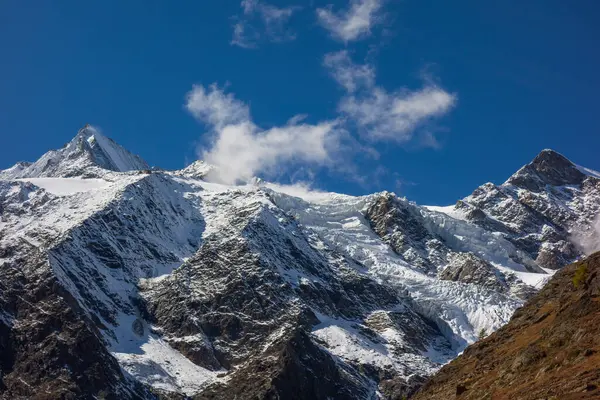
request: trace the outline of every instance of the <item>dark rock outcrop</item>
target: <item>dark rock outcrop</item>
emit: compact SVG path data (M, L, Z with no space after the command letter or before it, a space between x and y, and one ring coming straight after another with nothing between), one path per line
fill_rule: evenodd
M405 200L400 199L391 193L385 192L377 197L365 210L365 217L375 232L399 255L407 262L427 273L435 273L436 266L444 262L449 250L443 246L442 239L428 230L424 219L418 206Z
M295 329L289 334L277 340L258 358L254 358L248 363L235 371L225 384L217 384L208 388L193 399L198 400L243 399L288 399L292 400L311 399L317 400L336 399L344 400L373 398L370 392L367 388L372 384L367 377L361 375L359 371L340 362L334 358L317 344L305 333L299 329Z
M33 249L27 258L4 264L0 271L0 399L90 399L152 398L140 385L137 389L132 389L135 385L124 376L117 362L108 351L93 324L83 316L71 295L50 273L47 257Z
M450 263L440 274L440 279L470 283L492 288L498 291L505 292L509 289L504 279L491 264L483 260L471 253L462 253L453 257Z

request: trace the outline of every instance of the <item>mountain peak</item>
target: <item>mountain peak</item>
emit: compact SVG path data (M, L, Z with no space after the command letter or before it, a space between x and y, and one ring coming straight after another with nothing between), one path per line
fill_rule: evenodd
M99 130L88 124L86 124L72 141L78 144L79 148L89 153L95 165L101 168L117 172L125 172L133 170L138 170L149 169L148 164L138 156L131 153L118 144L113 140L103 135Z
M572 185L577 185L582 183L586 176L578 167L563 155L551 149L544 149L528 164L523 167L508 179L507 183L533 191L539 191L547 185L555 186Z
M97 129L87 123L66 146L58 150L49 151L34 163L28 165L23 163L0 172L0 178L8 179L23 178L52 177L96 177L101 176L107 171L122 172L149 169L148 164L138 156L131 153L103 134Z
M533 159L532 164L536 166L542 170L548 166L552 166L558 168L570 168L576 166L571 161L557 151L550 149L544 149Z
M86 125L78 130L77 134L72 140L72 142L77 140L80 139L84 139L86 140L92 137L100 136L104 137L106 136L102 135L98 129L89 124L86 124Z

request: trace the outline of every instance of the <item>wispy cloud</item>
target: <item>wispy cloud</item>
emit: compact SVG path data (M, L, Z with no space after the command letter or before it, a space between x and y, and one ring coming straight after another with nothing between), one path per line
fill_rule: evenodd
M369 65L357 65L352 62L347 51L343 50L338 52L326 54L323 61L324 66L329 70L333 78L350 93L352 93L359 89L364 87L369 88L374 86L375 82L375 69Z
M213 139L209 147L199 151L199 156L205 161L216 166L214 179L227 184L233 184L243 181L248 181L259 173L273 174L296 163L302 163L321 166L333 162L340 148L340 140L344 132L337 120L320 122L316 124L305 123L302 118L292 118L285 126L262 129L252 122L248 106L215 85L206 88L199 85L193 87L192 91L188 93L186 107L191 114L211 128Z
M273 42L284 42L296 39L296 34L290 29L287 26L291 17L301 7L293 6L280 8L266 3L259 0L243 0L241 3L242 11L242 15L235 17L235 23L233 26L233 35L231 44L246 48L256 48L261 40L267 40Z
M331 6L324 8L317 9L317 16L320 24L329 31L333 38L346 42L357 40L366 37L370 35L372 27L382 21L381 9L385 0L350 0L349 8L335 12Z
M257 43L260 38L260 36L256 30L246 21L242 20L238 20L233 26L233 36L230 44L247 49L252 49L257 48Z
M443 116L453 108L457 101L457 96L446 91L437 85L430 79L425 80L424 86L420 89L411 91L407 89L389 92L375 84L375 72L373 67L368 65L358 65L352 62L347 50L325 55L324 64L332 76L347 92L338 105L339 111L354 122L364 136L371 140L387 140L404 143L412 139L416 129L437 117ZM431 132L426 132L427 143L437 146L438 144Z
M371 139L380 140L385 139L400 142L407 142L412 138L414 130L420 125L436 117L444 115L454 106L455 96L436 86L426 86L416 91L403 90L397 92L389 93L382 89L374 86L367 94L357 96L353 95L345 97L339 105L339 110L355 121L359 127L365 131Z

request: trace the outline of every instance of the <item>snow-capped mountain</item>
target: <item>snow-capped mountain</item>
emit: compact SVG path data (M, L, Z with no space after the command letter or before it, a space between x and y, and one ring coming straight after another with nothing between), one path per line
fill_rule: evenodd
M388 192L356 197L261 182L232 187L209 181L213 167L199 161L180 171L150 170L146 163L88 126L63 149L47 153L34 164L21 163L0 173L0 355L0 397L5 398L236 398L337 398L360 399L396 398L413 393L423 380L477 339L478 331L495 331L509 320L513 312L551 276L553 269L582 255L583 250L575 245L575 230L593 238L592 225L600 207L600 179L595 172L576 166L557 153L547 150L501 185L485 184L453 207L422 207Z
M120 172L149 169L148 165L141 158L130 153L126 150L91 126L85 125L74 138L61 149L49 151L34 163L19 162L15 166L0 172L0 179L34 178L49 177L101 177L105 174L105 170Z

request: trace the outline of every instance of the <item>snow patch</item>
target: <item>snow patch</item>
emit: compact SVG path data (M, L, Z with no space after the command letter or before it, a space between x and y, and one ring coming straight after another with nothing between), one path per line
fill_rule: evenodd
M105 188L112 183L101 179L64 178L25 178L16 180L19 181L29 182L38 187L42 188L48 192L60 196L64 196Z
M148 328L145 324L138 320L144 331L143 335L139 336L134 332L132 326L136 320L136 316L122 315L119 321L119 326L112 332L117 336L113 338L108 338L111 343L110 350L123 368L136 379L157 389L173 392L178 392L191 396L197 393L210 383L216 380L218 374L225 371L210 371L195 364L172 347L157 335L148 332Z
M384 370L393 369L405 375L411 371L419 370L432 375L441 365L431 361L428 357L447 360L448 359L435 350L431 349L431 354L417 354L404 351L402 352L394 351L394 348L402 348L403 339L399 333L391 329L385 329L377 335L379 339L373 340L360 332L358 323L352 321L331 318L320 314L318 316L321 322L313 328L312 335L321 341L325 343L325 347L330 353L343 359L358 364L367 364L374 365Z
M424 208L428 210L445 214L453 218L461 220L465 220L466 218L464 211L460 210L457 210L455 206L453 205L449 205L451 206L423 206Z

